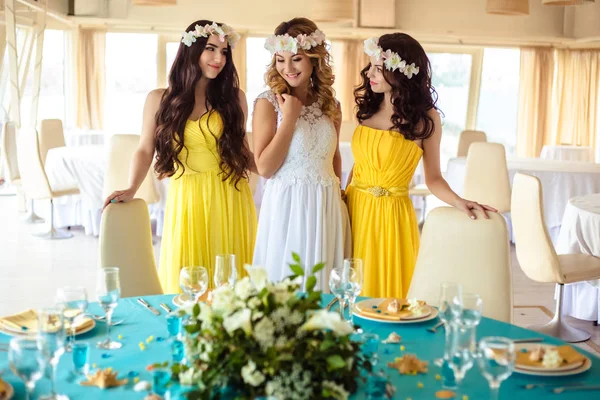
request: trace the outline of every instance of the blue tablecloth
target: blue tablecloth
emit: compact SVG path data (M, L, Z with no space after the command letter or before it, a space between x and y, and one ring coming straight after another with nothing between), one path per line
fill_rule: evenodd
M395 399L435 399L435 392L441 389L441 381L436 380L436 375L441 374L441 369L433 365L433 360L443 355L444 333L443 328L432 334L425 329L435 324L437 320L416 324L385 324L354 318L356 322L367 332L375 332L384 340L393 330L402 336L403 353L398 344L380 344L378 368L383 368L397 388ZM173 295L145 297L147 301L161 312L161 316L155 316L131 298L121 299L114 313L114 319L126 318L126 322L113 328L113 337L122 336L123 349L109 351L97 349L94 344L106 334L106 325L98 322L95 329L76 338L81 341L87 341L91 344L90 363L100 368L110 367L119 372L119 377L127 377L128 372L135 371L142 380L151 380L151 374L145 367L156 362L171 361L168 341L159 342L155 340L146 345L146 350L140 350L139 343L145 342L149 336L168 337L164 311L159 308L161 301L171 305ZM500 398L513 400L539 398L549 396L548 389L541 388L526 390L521 386L528 383L557 383L582 382L588 384L600 384L600 358L580 350L592 359L592 368L585 373L569 377L542 378L514 373L501 387ZM71 353L66 353L60 360L57 376L57 390L73 399L105 399L111 397L117 399L141 399L147 394L133 391L133 383L121 387L104 390L94 387L81 387L71 374L72 364ZM484 318L477 330L478 338L489 336L504 336L512 339L538 337L543 335L506 323ZM430 362L429 372L424 375L409 376L400 374L385 364L404 353L416 354L419 358ZM461 395L466 395L472 400L489 398L488 384L475 364L461 385ZM0 368L5 370L3 378L14 386L17 400L24 398L24 384L10 372L6 352L0 352ZM600 397L600 392L577 391L560 394L560 399L587 399ZM37 382L35 396L49 392L49 381L45 379ZM90 313L103 314L96 302L89 306ZM545 343L558 344L563 343L547 336ZM364 388L352 398L365 399ZM323 295L323 305L332 299L331 295ZM8 342L10 337L0 334L0 342Z

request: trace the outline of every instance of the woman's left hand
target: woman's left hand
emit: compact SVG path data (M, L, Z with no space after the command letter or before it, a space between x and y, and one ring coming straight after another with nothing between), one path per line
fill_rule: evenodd
M468 200L461 198L455 202L455 207L463 211L472 219L476 219L477 218L472 210L478 210L483 212L485 219L489 219L488 214L487 216L487 211L493 212L497 212L497 209L487 205L483 205L476 202Z

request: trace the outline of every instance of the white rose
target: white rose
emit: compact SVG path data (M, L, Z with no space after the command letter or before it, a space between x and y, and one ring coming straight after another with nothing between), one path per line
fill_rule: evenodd
M212 309L215 314L221 315L225 315L233 311L234 299L234 293L231 288L227 285L216 288L212 293Z
M237 297L243 300L245 300L253 294L254 294L254 286L249 277L244 277L244 278L236 282L234 290Z
M364 49L365 53L371 57L376 57L374 58L378 59L381 57L382 49L379 47L378 42L378 38L371 38L364 41Z
M231 315L224 318L223 325L227 332L231 334L238 329L242 329L246 334L250 334L252 332L251 315L251 311L248 309L244 309L238 311Z
M268 281L268 275L266 269L260 266L254 266L247 264L244 267L247 272L249 276L251 281L259 292L267 285Z
M348 335L353 332L353 328L345 321L343 321L338 313L330 312L323 310L318 310L310 317L308 321L304 323L300 329L309 331L316 330L330 330L339 336L343 336Z
M242 367L241 374L243 378L244 382L256 387L263 383L265 381L265 377L260 371L256 370L256 365L253 361L249 361L248 364Z

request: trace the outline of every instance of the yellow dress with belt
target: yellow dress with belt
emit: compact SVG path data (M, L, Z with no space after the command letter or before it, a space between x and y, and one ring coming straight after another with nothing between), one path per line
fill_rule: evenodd
M199 120L188 120L183 134L185 146L178 157L185 166L183 175L179 169L170 179L167 197L159 269L160 282L165 293L180 293L179 280L180 268L187 266L202 266L207 269L209 277L209 287L213 287L213 274L216 254L235 254L238 278L246 275L243 267L245 263L252 263L256 232L257 220L252 194L247 180L243 179L238 182L237 189L231 180L223 181L217 142L223 131L223 123L219 114L214 111L203 115Z
M360 125L355 130L352 140L352 149L355 163L351 182L347 190L347 196L352 229L353 257L363 259L364 275L364 283L361 295L373 297L393 297L404 298L407 294L415 266L419 245L418 225L413 205L408 195L408 187L424 151L414 142L406 139L398 132L376 129Z

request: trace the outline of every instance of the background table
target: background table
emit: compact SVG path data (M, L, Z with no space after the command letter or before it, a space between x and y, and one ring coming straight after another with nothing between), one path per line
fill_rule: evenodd
M573 146L551 146L547 145L542 148L540 158L544 159L566 161L589 162L594 162L594 156L593 149L589 147Z
M557 245L557 253L562 254L568 254L581 253L600 257L600 193L577 197L570 199L565 211ZM600 320L600 280L569 284L564 286L563 310L566 314L582 320L596 321Z
M150 336L167 337L165 312L158 307L161 302L171 304L172 295L145 297L151 305L161 311L161 316L155 316L138 304L134 298L121 299L113 318L126 318L126 322L113 328L114 338L122 334L123 349L108 351L95 349L95 343L105 336L105 325L101 323L92 331L77 338L92 344L90 362L102 368L110 367L119 372L119 377L126 377L130 371L138 372L141 380L151 380L151 374L145 370L146 366L156 362L168 361L170 357L168 341L160 342L154 341L148 344L145 351L139 350L138 343L143 342ZM441 373L441 369L433 365L433 360L442 355L444 346L444 332L441 328L434 335L425 330L435 324L437 320L419 324L386 324L356 319L365 331L377 333L383 341L393 330L401 336L406 353L416 354L420 359L430 361L429 373L423 375L409 376L387 367L387 363L404 354L398 344L380 344L378 369L383 369L398 389L394 399L434 399L436 391L441 389L441 382L434 378ZM570 377L542 378L515 374L501 385L500 399L527 400L549 395L547 389L526 390L520 386L529 383L556 383L583 382L587 384L597 384L600 376L600 358L578 350L592 359L592 368L583 374ZM59 392L70 396L72 400L83 399L89 400L114 398L123 399L142 399L145 394L133 392L131 383L122 387L103 390L94 387L84 388L74 382L70 373L72 367L71 354L65 354L58 365L57 386ZM544 336L516 326L484 318L478 328L477 336L503 336L513 338L527 338ZM467 374L463 386L463 394L474 400L486 399L489 395L488 384L476 364ZM0 352L0 369L7 369L4 378L15 387L18 399L24 395L24 384L8 370L7 352ZM569 400L594 398L598 392L565 392L560 398ZM36 396L49 391L49 381L38 381ZM99 305L93 302L88 310L96 314L101 314ZM364 386L352 399L365 399ZM326 305L332 299L332 295L323 295L322 304ZM546 337L546 343L560 344L558 340ZM7 342L10 337L0 334L0 342ZM109 358L102 358L102 354L108 354ZM423 388L418 387L419 382L423 384Z

